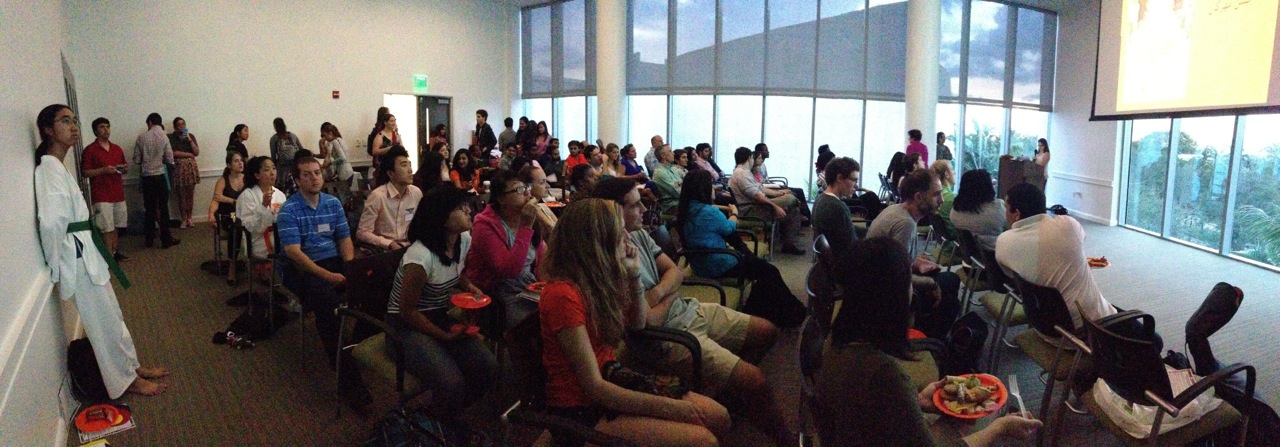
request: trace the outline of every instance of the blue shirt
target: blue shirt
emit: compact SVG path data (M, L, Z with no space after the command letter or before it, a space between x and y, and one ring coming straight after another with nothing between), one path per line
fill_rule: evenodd
M339 255L336 242L340 240L350 238L350 231L345 212L339 200L333 196L321 192L317 207L313 208L305 201L300 192L289 197L280 209L276 223L280 241L283 246L300 245L303 252L314 262L334 257Z
M689 221L684 224L684 245L689 248L699 249L704 248L722 249L727 247L725 237L732 235L736 231L737 224L726 217L722 211L715 207L701 202L694 202L690 204ZM715 278L723 276L725 272L736 265L737 261L734 256L727 254L696 255L690 258L690 264L695 274L704 277Z

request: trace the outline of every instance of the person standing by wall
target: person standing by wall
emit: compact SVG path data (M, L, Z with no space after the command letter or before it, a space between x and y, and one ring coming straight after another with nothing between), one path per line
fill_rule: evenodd
M477 137L477 144L481 147L484 152L488 152L492 150L498 142L498 140L494 133L492 127L487 123L488 113L485 109L480 109L476 111L476 128L475 133Z
M180 228L192 228L191 219L193 210L195 185L200 182L200 173L197 160L200 150L196 137L190 133L183 118L175 117L173 121L173 131L169 134L169 138L175 160L177 164L173 181L173 186L178 197L179 205L182 221Z
M909 155L912 154L920 154L920 158L924 165L928 166L929 162L927 146L921 142L922 136L922 132L917 129L911 129L908 133L909 139L909 143L906 149L905 153Z
M181 240L171 237L168 204L169 185L167 177L168 166L174 165L174 155L170 141L164 131L161 116L157 113L150 113L146 119L147 130L138 136L134 149L134 163L140 167L142 193L144 198L145 216L145 246L152 247L154 243L156 226L159 226L162 248L167 248L178 244Z
M119 233L116 228L127 228L127 208L123 187L123 174L128 167L122 148L110 141L111 129L109 120L104 117L99 117L92 122L92 130L97 138L94 142L84 148L82 155L82 174L90 179L91 195L95 216L94 222L103 234L108 249L118 263L128 259L118 249Z
M293 165L293 161L298 151L304 149L296 135L288 131L285 121L278 117L273 120L273 125L276 132L269 141L271 156L276 166L286 167ZM296 190L294 179L290 169L281 170L277 178L276 188L290 195Z
M936 156L937 160L946 160L948 161L953 160L953 154L950 148L946 144L946 134L943 132L938 132L936 138Z
M34 181L40 242L51 280L57 284L62 300L73 300L92 347L109 397L115 399L128 392L144 395L157 395L164 392L169 385L152 381L170 374L164 367L142 367L138 361L136 350L111 284L111 270L126 289L130 284L114 262L101 239L94 234L88 208L82 199L77 181L67 172L63 161L70 148L80 141L79 126L72 110L65 105L53 104L40 111L36 121L42 141L35 151ZM159 128L160 116L153 114L156 119L147 121Z

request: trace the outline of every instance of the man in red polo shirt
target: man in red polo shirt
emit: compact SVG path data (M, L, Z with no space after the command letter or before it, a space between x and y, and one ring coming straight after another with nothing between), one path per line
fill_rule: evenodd
M125 156L121 147L109 141L111 133L109 120L100 116L91 123L96 140L84 149L82 157L82 174L90 179L91 195L95 224L103 234L107 247L114 255L117 261L129 259L118 251L118 228L127 227L127 210L123 188L122 175L128 168Z

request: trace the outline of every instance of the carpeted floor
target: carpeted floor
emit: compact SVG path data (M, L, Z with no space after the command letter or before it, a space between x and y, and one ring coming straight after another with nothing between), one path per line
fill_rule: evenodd
M339 402L310 318L295 321L253 349L237 350L210 342L213 333L224 329L244 308L226 306L223 301L246 287L229 288L221 277L201 271L198 264L212 258L211 229L199 228L175 231L184 243L166 250L141 248L141 238L126 237L122 247L133 258L123 265L136 286L128 291L116 290L144 365L165 365L173 371L170 390L160 397L127 397L139 427L108 438L115 445L356 445L395 399L388 386L377 381L371 384L379 401L365 417L345 410L335 419ZM1258 391L1273 406L1280 404L1280 377L1274 373L1280 345L1264 342L1275 336L1280 314L1276 286L1279 274L1125 229L1086 224L1088 254L1108 257L1113 266L1094 272L1104 295L1118 307L1142 309L1154 315L1168 348L1182 350L1184 323L1216 281L1229 281L1245 290L1245 304L1232 322L1211 340L1221 361L1254 363L1261 374ZM798 338L796 332L784 332L761 365L794 426L798 388L795 355ZM1039 368L1017 349L1005 349L1000 375L1018 374L1029 409L1037 413L1043 386L1034 378ZM1089 416L1067 416L1063 445L1121 445ZM493 394L471 409L464 419L483 429L502 430L496 418L507 399ZM779 255L775 260L795 294L803 298L803 278L810 265L808 257ZM724 446L768 445L765 437L746 422L737 422ZM533 435L521 430L512 438L527 443ZM68 445L79 444L73 431Z

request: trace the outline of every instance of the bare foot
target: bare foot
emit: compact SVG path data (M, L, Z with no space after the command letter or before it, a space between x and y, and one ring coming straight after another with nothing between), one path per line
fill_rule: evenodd
M140 367L136 369L136 371L139 377L146 379L156 379L168 376L172 373L164 367Z
M139 376L125 391L146 396L155 396L164 392L170 385L150 381Z

